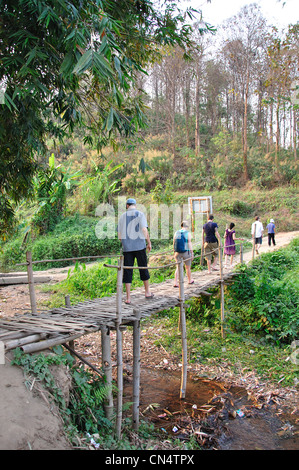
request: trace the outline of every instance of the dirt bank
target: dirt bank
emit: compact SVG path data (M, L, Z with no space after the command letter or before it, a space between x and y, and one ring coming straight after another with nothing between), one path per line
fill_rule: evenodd
M64 433L62 420L56 408L51 404L51 400L39 384L33 384L28 377L25 386L25 378L21 369L16 366L12 366L10 362L12 356L8 355L5 360L5 364L0 365L0 394L1 398L0 407L0 450L60 450L72 449Z

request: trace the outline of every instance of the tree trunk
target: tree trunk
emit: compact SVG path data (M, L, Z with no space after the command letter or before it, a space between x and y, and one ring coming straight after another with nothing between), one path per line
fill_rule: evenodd
M200 125L199 106L199 101L200 89L199 78L197 75L196 86L195 106L196 113L195 120L196 118L195 129L195 154L198 156L200 153Z
M249 68L247 71L246 90L245 89L244 103L244 109L243 130L243 161L244 173L244 177L246 181L249 179L248 171L247 152L247 127L248 107L248 101L249 81Z
M280 142L280 125L279 118L280 106L280 102L279 98L277 102L276 115L276 135L275 154L275 166L277 170L278 168L278 157Z
M297 162L297 124L296 115L296 111L297 110L293 109L293 139L294 157L294 161Z

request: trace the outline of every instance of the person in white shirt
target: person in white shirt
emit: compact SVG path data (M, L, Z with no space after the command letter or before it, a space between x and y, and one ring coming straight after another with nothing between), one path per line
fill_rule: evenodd
M259 254L259 251L258 251L262 243L263 231L264 231L263 226L263 225L260 221L258 216L255 217L255 221L252 225L252 227L251 231L252 237L255 241L255 249L257 254Z

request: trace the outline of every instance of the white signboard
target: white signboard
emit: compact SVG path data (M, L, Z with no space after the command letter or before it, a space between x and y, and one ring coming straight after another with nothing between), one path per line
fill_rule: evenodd
M197 214L202 213L208 213L212 214L212 197L210 196L201 196L199 197L188 197L188 201L189 213L191 216L193 212Z

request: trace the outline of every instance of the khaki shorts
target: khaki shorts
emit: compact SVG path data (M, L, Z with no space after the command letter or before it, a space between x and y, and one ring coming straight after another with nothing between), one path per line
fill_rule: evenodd
M217 257L218 255L218 242L205 242L204 245L204 255L207 260L211 260L212 258L212 256Z
M174 254L175 260L178 262L182 260L183 259L186 266L191 266L191 252L189 251L187 251L182 253L176 252ZM188 261L185 261L186 260Z

